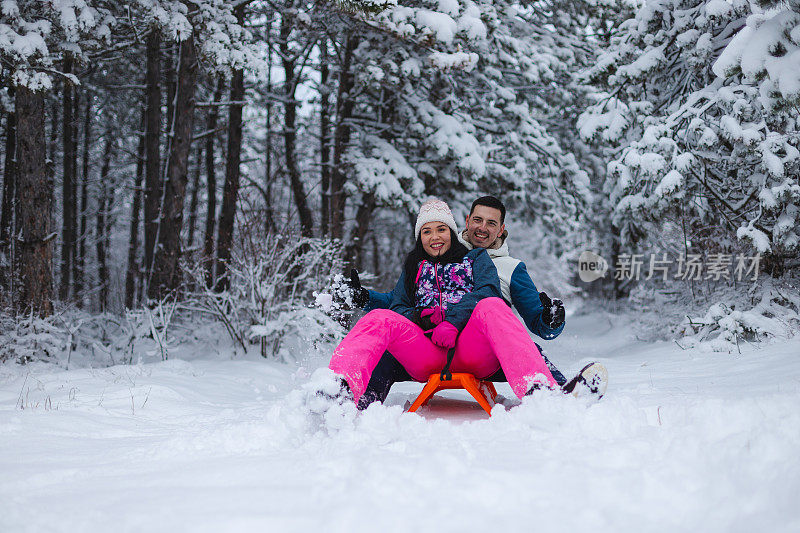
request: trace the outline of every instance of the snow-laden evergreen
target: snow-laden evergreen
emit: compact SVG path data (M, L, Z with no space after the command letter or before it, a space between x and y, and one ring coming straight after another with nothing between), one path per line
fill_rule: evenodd
M110 45L112 30L116 20L104 2L87 2L83 0L38 1L34 0L4 0L0 6L0 54L6 67L11 69L10 78L13 84L26 87L34 91L49 90L53 85L53 74L58 70L54 63L63 52L69 52L80 60L85 60L87 52ZM70 76L70 83L80 82L74 76Z
M521 200L520 206L535 205L535 211L559 214L551 228L563 235L589 200L588 175L570 151L564 148L557 134L559 123L551 120L555 105L565 104L552 94L563 94L569 89L560 85L570 77L574 55L560 32L541 29L544 20L537 10L510 3L478 3L470 1L426 2L384 8L375 18L380 31L369 36L356 51L357 82L361 87L381 86L381 96L392 108L395 124L376 124L380 131L363 133L362 145L351 148L358 178L352 187L362 192L374 190L378 167L386 171L385 186L379 195L382 205L392 205L387 199L402 197L395 185L403 185L408 198L419 202L420 193L449 195L457 190L456 199L467 204L478 191L503 191L506 200ZM371 159L382 142L388 144L380 167ZM562 124L572 121L569 114L559 117ZM555 112L569 113L565 106Z
M259 48L253 41L252 33L236 21L233 3L222 0L205 0L189 3L178 0L137 0L136 4L139 8L140 22L146 28L155 26L171 41L183 41L192 35L198 44L203 66L212 70L223 67L230 69L248 69L258 74L262 74L265 67Z
M684 240L699 244L705 250L745 250L766 255L781 270L786 259L797 256L800 155L800 118L796 106L797 54L797 14L788 8L764 12L743 1L647 1L634 17L622 23L608 50L599 57L597 64L584 75L587 82L600 90L591 95L595 103L583 113L577 125L583 138L601 145L608 155L607 207L625 243L634 244L649 237L656 240L666 224L683 228Z

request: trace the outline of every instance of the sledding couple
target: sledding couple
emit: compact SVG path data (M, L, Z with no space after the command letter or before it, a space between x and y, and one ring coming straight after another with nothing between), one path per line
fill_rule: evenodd
M329 365L331 379L336 381L335 387L325 387L325 392L341 399L352 398L362 410L374 401L384 401L393 382L408 380L425 382L430 375L442 371L451 355L450 371L471 373L480 379L507 381L519 399L542 387L576 393L581 388L600 397L605 390L607 377L605 369L597 363L589 364L569 382L545 358L511 310L513 304L530 331L545 339L553 339L563 331L565 315L563 304L538 292L522 262L509 256L504 221L506 208L497 198L486 196L475 201L467 218L465 230L459 234L453 215L445 202L434 199L422 204L415 225L416 244L407 256L399 280L391 293L383 294L363 289L354 275L351 285L354 302L368 310L336 348Z

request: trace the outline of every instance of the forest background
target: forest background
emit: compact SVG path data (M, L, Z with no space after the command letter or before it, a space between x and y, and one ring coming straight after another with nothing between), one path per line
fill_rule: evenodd
M740 343L793 335L800 324L797 278L800 263L800 3L732 0L419 1L323 2L228 0L107 2L100 0L4 0L0 5L2 204L0 214L0 360L61 359L74 350L108 355L110 363L133 360L137 340L147 338L161 358L199 321L209 319L223 328L238 351L258 350L264 357L291 358L291 338L316 341L340 334L342 318L321 292L352 266L365 273L369 286L390 288L412 236L410 230L417 207L429 195L445 198L462 221L475 197L493 193L508 204L512 255L523 255L539 288L576 302L638 309L642 335L733 351ZM578 257L590 249L613 267L605 278L588 284L578 279ZM756 256L758 269L737 277L735 267ZM622 273L638 256L642 259L642 277ZM702 276L686 275L690 259L702 265ZM655 276L655 265L671 265Z

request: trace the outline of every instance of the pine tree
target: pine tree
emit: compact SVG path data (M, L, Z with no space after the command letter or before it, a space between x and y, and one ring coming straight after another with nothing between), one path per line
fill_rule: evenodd
M790 105L797 92L776 93L777 83L790 88L795 81L798 69L766 69L778 58L790 57L783 52L797 46L796 20L790 24L791 15L768 17L751 13L747 2L714 0L673 0L645 3L635 16L621 24L608 50L587 73L586 80L598 89L593 95L595 103L580 117L579 128L582 137L603 147L609 159L605 209L624 243L632 244L656 241L666 228L679 228L684 247L692 244L708 252L744 251L745 243L754 252L766 253L774 266L797 253L797 178L799 166L797 109ZM762 27L764 19L775 20L775 26L755 39L752 26Z

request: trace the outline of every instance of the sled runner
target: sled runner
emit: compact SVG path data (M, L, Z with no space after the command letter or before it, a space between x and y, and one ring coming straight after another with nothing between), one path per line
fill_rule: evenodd
M427 382L422 391L408 410L408 412L414 412L420 407L426 404L437 391L448 389L464 389L471 394L486 412L491 416L491 410L494 404L497 393L492 383L487 381L480 381L471 374L467 373L453 373L446 377L438 373L436 374L431 374Z

